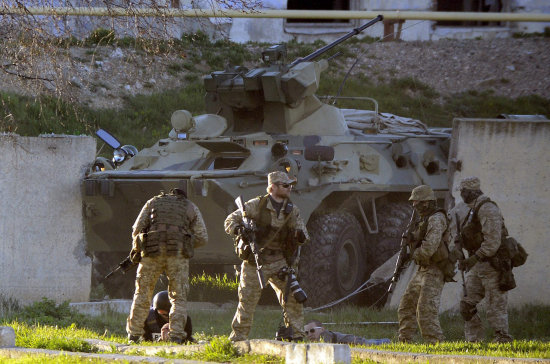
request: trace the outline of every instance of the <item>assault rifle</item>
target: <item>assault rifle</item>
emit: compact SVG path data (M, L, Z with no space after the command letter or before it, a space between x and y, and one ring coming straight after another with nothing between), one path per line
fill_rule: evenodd
M104 279L108 279L109 278L115 273L120 270L122 271L122 274L124 274L137 265L137 263L133 263L129 254L122 262L120 262L116 268L104 277Z
M457 235L455 239L455 250L456 250L460 251L463 255L462 237L461 232L461 225L458 213L455 213L455 217L456 225ZM464 270L460 269L460 265L459 264L459 269L461 273L462 283L464 295L466 298L467 294L467 291L465 281L465 277Z
M256 239L256 233L257 229L255 221L247 215L246 211L244 207L244 202L242 196L238 196L235 200L235 202L239 210L241 211L244 228L247 233L245 237L247 241L245 241L250 247L251 253L254 257L258 277L261 289L265 287L264 279L262 269L260 262L260 254Z
M409 237L412 226L415 219L416 214L416 210L414 208L410 220L405 230L402 235L400 245L400 250L392 277L391 282L388 288L388 293L392 293L393 289L399 278L406 264L409 260L412 253L412 251L408 251L409 247Z

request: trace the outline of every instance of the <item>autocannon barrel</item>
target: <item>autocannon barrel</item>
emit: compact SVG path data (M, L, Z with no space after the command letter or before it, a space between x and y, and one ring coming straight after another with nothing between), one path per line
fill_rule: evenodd
M290 68L302 62L308 61L312 60L331 49L337 45L343 42L349 38L356 35L360 33L367 28L384 19L382 15L378 15L377 17L365 24L360 27L354 29L340 38L325 46L319 49L304 57L299 58L294 61L290 64Z

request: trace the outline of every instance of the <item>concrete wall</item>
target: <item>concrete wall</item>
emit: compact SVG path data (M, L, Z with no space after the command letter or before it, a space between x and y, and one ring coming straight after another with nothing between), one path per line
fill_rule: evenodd
M91 259L85 255L85 245L81 197L79 185L86 165L95 158L96 140L91 137L59 136L23 137L12 134L1 134L0 140L0 292L6 297L12 297L23 303L28 303L45 297L61 302L65 300L78 301L88 301L91 281Z
M510 304L537 303L550 304L550 286L547 281L550 276L550 248L547 241L550 236L549 214L550 210L550 121L471 120L455 119L453 126L453 140L451 149L452 157L462 162L462 170L453 172L453 195L456 201L461 201L458 191L454 190L461 178L472 175L480 177L482 191L498 204L502 212L510 235L515 237L525 248L529 254L528 262L523 266L514 269L517 285L509 294Z

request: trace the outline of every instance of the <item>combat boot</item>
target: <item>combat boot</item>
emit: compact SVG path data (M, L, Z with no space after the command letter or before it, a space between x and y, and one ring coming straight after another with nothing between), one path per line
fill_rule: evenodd
M142 339L140 335L136 335L128 334L128 340L129 344L136 344L140 342L141 342Z

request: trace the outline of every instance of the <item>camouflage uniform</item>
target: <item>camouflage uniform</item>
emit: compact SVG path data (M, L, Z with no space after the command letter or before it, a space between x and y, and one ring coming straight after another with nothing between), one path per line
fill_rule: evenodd
M267 241L258 240L258 244L261 248L262 271L265 281L269 283L275 291L280 304L283 309L285 324L292 327L294 338L304 338L303 328L304 324L303 305L295 300L291 292L285 302L284 295L287 280L278 279L277 274L283 267L287 266L281 247L281 241L267 239ZM238 291L239 303L232 324L231 341L237 341L246 340L250 331L256 306L261 295L261 290L255 265L244 260L241 265L240 280ZM255 220L260 219L262 198L267 198L266 208L271 216L271 227L277 229L286 223L289 228L303 231L307 242L309 238L304 222L300 215L299 210L295 205L288 216L283 212L289 200L285 199L281 210L278 216L268 196L263 196L252 199L245 203L245 210L248 216ZM242 215L240 210L236 210L227 217L224 224L226 232L231 235L235 235L235 230L242 222Z
M441 211L432 210L421 214L422 220L413 233L414 240L421 243L413 253L412 258L419 268L409 283L399 305L398 311L399 327L399 341L411 341L416 331L417 323L423 338L428 342L432 343L445 340L440 325L438 315L442 290L445 282L443 272L434 262L435 255L442 249L444 235L448 226L446 215ZM427 186L418 186L413 192L411 199L415 201L435 201L432 190ZM429 199L422 200L422 196L417 200L415 194L418 188L429 194ZM422 228L421 224L428 225Z
M475 313L471 319L464 322L465 337L467 341L479 341L484 339L484 330L479 316L477 312L477 305L486 297L487 309L487 320L489 325L495 332L495 341L506 342L513 340L508 332L507 293L500 290L499 285L500 273L486 260L495 255L500 246L503 222L502 215L497 205L486 201L490 199L482 193L476 200L468 204L472 214L479 207L477 215L481 230L482 240L478 248L471 249L466 248L473 243L464 234L467 224L472 223L469 218L463 223L463 246L469 251L470 256L475 255L479 261L466 273L466 290L461 303L461 309L468 308ZM480 190L479 178L469 176L461 181L460 188L467 188L475 190Z
M160 274L164 272L168 278L168 291L171 307L169 315L170 329L170 340L183 341L186 337L184 329L187 315L186 311L187 295L189 288L189 259L193 253L193 249L205 245L208 239L206 228L199 209L190 201L181 195L167 194L161 194L150 199L143 207L133 226L133 252L139 252L141 258L136 277L136 287L130 314L127 321L127 331L130 336L140 336L144 334L144 325L149 312L149 305L152 299L154 288ZM148 232L145 241L140 243L144 231Z

